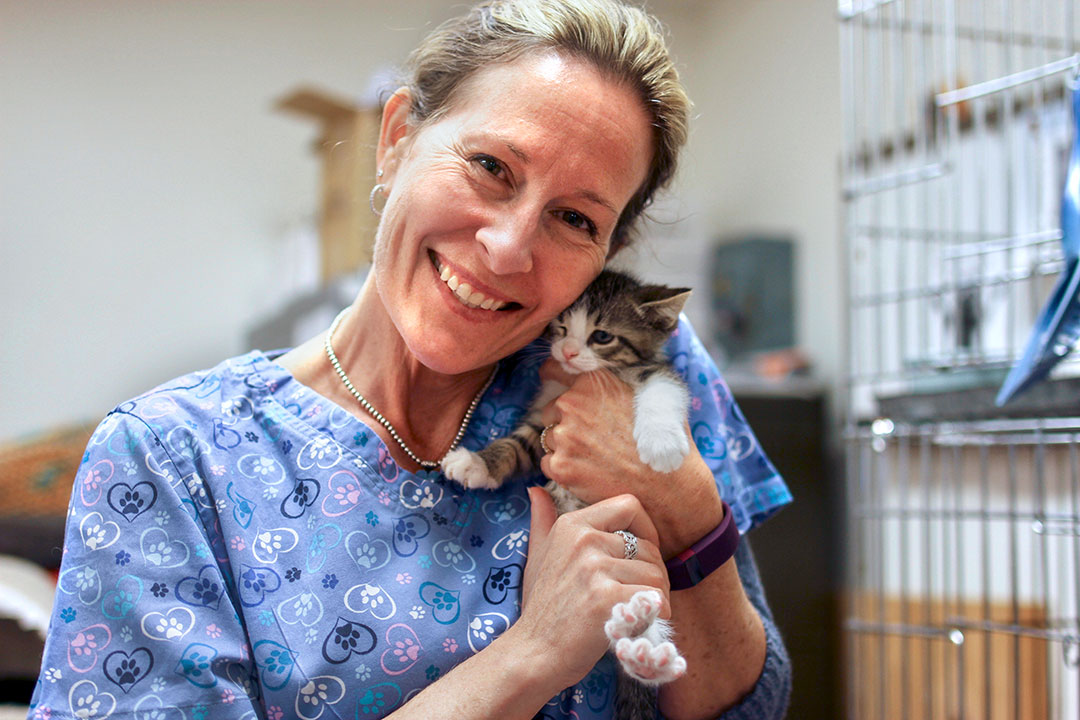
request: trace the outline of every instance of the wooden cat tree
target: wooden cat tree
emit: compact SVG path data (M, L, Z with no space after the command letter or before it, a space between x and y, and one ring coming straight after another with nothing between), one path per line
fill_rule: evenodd
M319 215L319 231L322 284L326 285L342 275L351 274L370 263L377 218L370 210L368 196L375 183L375 151L379 129L380 109L376 107L363 107L325 90L302 85L281 98L275 105L276 109L305 116L319 123L320 133L314 144L314 151L321 157L322 171L321 205Z

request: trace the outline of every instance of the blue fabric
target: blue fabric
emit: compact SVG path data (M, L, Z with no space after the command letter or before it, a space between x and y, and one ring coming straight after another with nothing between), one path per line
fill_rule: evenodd
M1013 366L1003 383L995 400L997 406L1002 406L1047 377L1053 368L1069 354L1080 339L1080 84L1073 89L1072 103L1074 132L1072 148L1068 164L1060 210L1061 240L1065 266L1034 324L1023 353Z
M525 482L513 482L497 491L464 491L432 472L411 473L398 468L378 436L352 414L302 385L264 354L256 351L174 381L119 406L106 417L90 441L74 487L55 606L32 711L38 717L67 718L94 707L94 717L241 718L383 717L473 653L481 650L517 619L521 578L527 552L529 509ZM693 398L690 427L742 529L746 531L791 498L761 450L689 325L683 322L670 344L671 359L688 380ZM513 428L537 386L541 353L526 350L504 361L475 414L463 444L475 450ZM581 683L557 696L544 710L548 717L610 718L615 671L607 657Z

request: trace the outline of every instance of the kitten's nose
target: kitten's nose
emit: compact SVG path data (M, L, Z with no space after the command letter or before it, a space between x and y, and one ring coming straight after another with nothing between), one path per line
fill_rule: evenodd
M579 354L579 350L563 346L562 353L566 361L570 361Z

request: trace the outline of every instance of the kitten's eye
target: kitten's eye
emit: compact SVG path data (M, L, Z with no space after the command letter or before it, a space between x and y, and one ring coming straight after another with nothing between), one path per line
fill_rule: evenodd
M558 324L553 324L551 329L552 333L555 337L564 337L567 331L565 326Z
M499 177L505 174L502 166L497 159L487 155L477 155L472 159L485 170L491 174Z
M590 341L602 345L607 344L611 342L615 339L613 335L603 330L595 330L590 337Z

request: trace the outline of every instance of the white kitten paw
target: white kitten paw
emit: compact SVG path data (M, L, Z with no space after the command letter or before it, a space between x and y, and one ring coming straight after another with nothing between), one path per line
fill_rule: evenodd
M684 385L672 377L657 373L647 380L638 390L635 395L634 437L641 460L657 472L671 472L680 466L690 450L690 442L685 428L689 395Z
M658 591L639 591L626 603L618 603L613 607L611 617L605 624L604 629L606 635L613 645L619 640L625 638L634 638L642 634L654 623L660 611L662 598Z
M657 685L669 682L682 676L686 670L686 661L671 642L665 642L655 645L646 637L636 639L622 638L616 643L615 654L622 667L630 676L647 685Z
M673 471L681 465L689 452L689 441L682 424L675 424L651 421L640 416L635 423L634 434L640 459L654 470L665 473Z
M441 463L442 471L447 478L456 481L464 487L470 489L495 489L499 484L489 475L486 464L479 455L463 448L457 448L446 454Z

